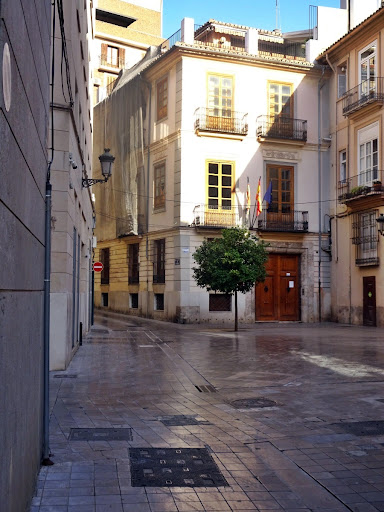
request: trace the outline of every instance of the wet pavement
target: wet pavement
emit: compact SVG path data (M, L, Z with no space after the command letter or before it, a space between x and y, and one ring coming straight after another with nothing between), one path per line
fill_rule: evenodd
M102 312L96 314L94 325L66 372L51 372L51 446L53 466L42 468L30 512L111 512L274 511L371 512L384 510L384 338L381 329L337 325L273 324L244 325L237 334L230 329L204 325L175 325Z

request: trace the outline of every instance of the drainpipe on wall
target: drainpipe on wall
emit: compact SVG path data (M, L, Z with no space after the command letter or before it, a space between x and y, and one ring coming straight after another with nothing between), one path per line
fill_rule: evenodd
M322 66L322 74L319 80L318 85L318 321L321 322L322 315L321 302L321 269L322 255L321 251L322 239L322 203L321 205L322 194L321 189L322 185L321 172L321 145L322 141L321 134L321 90L325 83L324 81L325 66Z

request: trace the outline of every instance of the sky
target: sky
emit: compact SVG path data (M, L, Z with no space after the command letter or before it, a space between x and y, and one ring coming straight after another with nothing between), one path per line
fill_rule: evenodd
M203 24L211 18L221 21L248 26L261 29L272 30L276 28L276 0L163 0L163 37L168 38L180 28L182 18L187 17L194 18L196 24ZM340 7L340 0L279 0L280 8L280 19L279 28L284 32L299 30L309 29L309 5L319 5L329 7Z

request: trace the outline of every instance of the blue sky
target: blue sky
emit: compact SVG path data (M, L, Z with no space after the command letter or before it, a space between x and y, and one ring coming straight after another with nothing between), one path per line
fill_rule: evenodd
M182 18L187 17L194 18L196 24L203 24L211 18L222 21L269 30L276 28L276 0L231 0L163 0L163 37L168 38L179 29ZM320 5L330 7L340 7L340 0L280 0L280 15L281 21L280 25L283 32L302 30L309 28L309 5Z

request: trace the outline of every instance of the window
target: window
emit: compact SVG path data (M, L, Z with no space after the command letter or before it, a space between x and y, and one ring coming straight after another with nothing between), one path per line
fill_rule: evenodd
M101 47L101 65L117 68L124 68L125 64L125 49L123 48L112 46L102 42Z
M154 303L154 309L159 311L163 311L164 309L164 294L159 294L157 293L153 295L155 300Z
M109 262L110 258L110 252L109 248L105 248L100 250L100 260L103 265L103 269L101 273L101 284L109 284L110 270Z
M234 167L232 163L208 162L208 185L207 196L208 209L213 210L232 210L232 194L234 183Z
M208 105L209 115L231 118L232 117L233 103L233 78L229 76L208 75Z
M377 45L376 41L362 50L359 54L359 68L361 88L360 95L366 95L371 90L376 90L376 49Z
M157 121L158 121L166 117L168 113L167 111L168 101L168 77L165 77L158 82L156 86L157 104Z
M104 307L108 307L108 293L102 293L101 296L101 306Z
M294 168L290 166L282 166L268 165L266 175L266 184L272 182L272 200L268 208L268 213L293 213L294 209Z
M347 83L346 76L347 78L346 71L346 65L344 64L337 68L337 76L338 82L337 80L338 92L338 96L336 97L340 98L346 93L347 89Z
M378 265L379 263L377 252L378 237L376 220L377 216L377 211L371 211L367 212L354 214L352 218L352 234L353 232L352 242L356 247L356 265L360 266L369 265Z
M344 183L346 182L347 174L347 154L346 150L343 150L339 152L339 179L340 183Z
M154 209L165 208L165 162L155 165L154 170Z
M364 185L370 186L374 180L378 179L378 161L379 157L378 152L378 123L374 123L358 131L358 155L359 175L358 184L359 186Z
M269 99L268 97L269 105L269 115L273 117L284 117L293 118L293 103L292 86L291 84L273 83L269 83L268 86Z
M138 293L131 293L130 296L130 308L133 309L138 309Z
M119 51L117 47L108 46L107 49L107 63L112 66L117 67L118 65L118 63Z
M154 240L154 246L153 279L153 283L165 283L165 239Z
M129 284L135 284L139 283L139 244L130 244L128 247L128 280Z
M210 294L209 297L209 311L231 311L232 300L232 296L229 294Z

